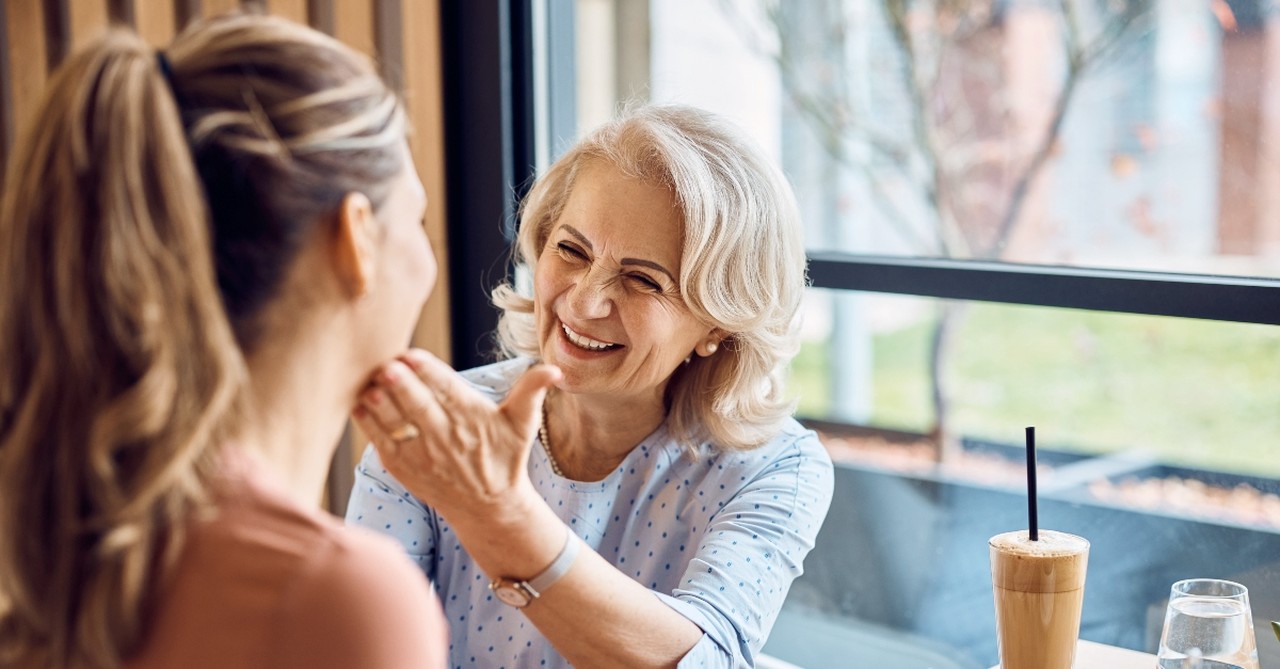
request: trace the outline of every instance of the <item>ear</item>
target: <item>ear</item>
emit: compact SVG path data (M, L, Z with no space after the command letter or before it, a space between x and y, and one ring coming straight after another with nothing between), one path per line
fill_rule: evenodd
M377 223L374 217L371 202L363 193L352 192L344 196L338 211L333 250L334 263L340 283L351 297L356 298L365 296L373 287L377 257Z
M714 354L718 351L720 345L728 334L718 328L713 330L696 345L695 352L701 357L708 357Z

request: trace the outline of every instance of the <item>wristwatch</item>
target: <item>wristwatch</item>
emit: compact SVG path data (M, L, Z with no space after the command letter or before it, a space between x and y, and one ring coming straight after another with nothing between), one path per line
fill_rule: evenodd
M566 540L559 554L547 568L535 577L527 580L499 577L490 582L489 588L499 600L515 608L523 608L539 597L549 587L562 577L570 569L579 549L580 542L574 532L566 527Z

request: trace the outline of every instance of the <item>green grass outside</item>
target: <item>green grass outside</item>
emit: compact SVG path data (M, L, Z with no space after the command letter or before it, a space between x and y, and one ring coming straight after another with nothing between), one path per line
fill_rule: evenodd
M1086 452L1105 452L1130 449L1147 450L1169 463L1268 476L1280 475L1280 327L1004 305L972 304L963 312L948 376L953 387L952 422L962 435L1018 444L1024 425L1036 425L1042 446ZM873 338L873 425L922 432L932 424L927 366L927 343L932 322L923 322ZM800 415L822 417L829 410L827 343L806 344L792 366L792 389L800 396Z

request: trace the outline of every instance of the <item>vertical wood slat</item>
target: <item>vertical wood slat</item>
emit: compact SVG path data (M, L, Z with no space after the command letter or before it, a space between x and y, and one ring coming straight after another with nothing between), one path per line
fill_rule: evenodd
M65 53L64 57L82 48L91 41L105 32L110 24L107 3L103 0L68 0L67 5L67 21L70 40L69 47Z
M334 37L363 53L371 57L376 57L376 40L374 24L374 14L371 0L334 0Z
M175 22L175 32L180 32L190 23L203 15L203 9L201 0L174 0Z
M68 9L65 5L66 0L42 0L44 22L43 26L45 35L44 43L45 49L46 71L51 72L62 62L68 52L68 47L70 43L70 25Z
M450 310L449 299L448 242L446 220L444 145L443 76L441 54L440 0L410 0L401 7L403 88L412 129L409 140L416 167L428 195L425 226L439 266L437 282L425 307L414 336L414 345L426 349L447 362L451 359L452 342L448 326Z
M10 86L12 79L10 75L10 55L9 50L7 8L6 3L0 2L0 189L3 189L5 166L11 153L12 141L14 134L13 111L13 98Z
M273 15L281 16L302 24L307 25L309 20L308 4L307 0L268 0L266 4L267 11Z
M240 10L242 5L241 0L202 0L202 12L201 16L207 18Z
M333 0L307 0L307 9L310 25L317 30L332 36L335 31L335 21Z
M176 8L176 3L172 0L134 0L135 4L134 21L135 28L145 41L157 48L162 48L172 41L178 24Z
M136 21L134 0L108 0L107 7L108 16L111 22L125 25L136 28Z
M23 0L6 0L6 36L9 54L9 77L7 81L12 102L13 137L20 135L31 122L47 77L47 65L48 49L46 42L47 36L41 4Z
M399 93L403 92L403 10L401 0L373 0L374 40L379 67L385 80L391 88Z

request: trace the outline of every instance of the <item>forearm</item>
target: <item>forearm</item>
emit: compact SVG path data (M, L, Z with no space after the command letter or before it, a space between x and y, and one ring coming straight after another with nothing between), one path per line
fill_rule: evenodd
M526 615L565 657L575 666L673 667L701 639L702 631L689 620L665 604L646 588L619 571L594 552L586 551L580 556L574 569L558 585L525 609Z
M673 667L701 639L702 631L694 623L659 600L651 591L627 576L590 549L580 551L569 572L521 611L564 657L575 666ZM508 508L495 523L494 516L450 522L473 559L489 577L531 578L547 567L563 547L566 526L540 498L534 503L520 504L520 512Z

